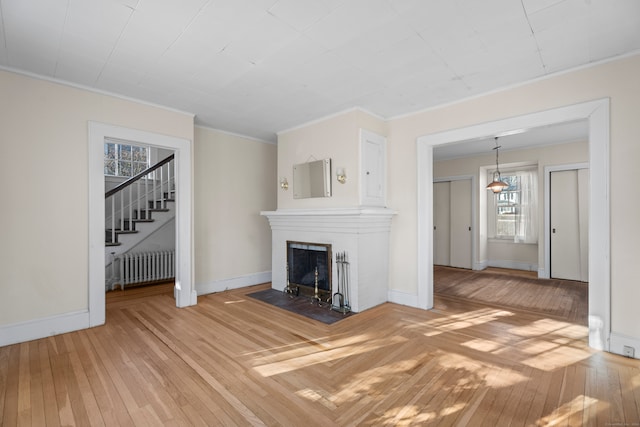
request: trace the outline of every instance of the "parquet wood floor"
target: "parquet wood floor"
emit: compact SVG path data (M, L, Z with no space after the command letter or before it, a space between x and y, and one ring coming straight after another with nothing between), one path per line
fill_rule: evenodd
M589 349L586 344L587 327L527 311L506 309L452 298L436 297L434 309L427 311L386 303L329 326L245 296L269 285L263 285L199 297L197 306L177 310L170 289L150 295L140 294L128 300L112 300L107 306L107 325L0 348L0 425L7 426L223 425L316 426L446 425L493 426L594 425L637 425L640 421L640 361Z
M457 298L499 306L537 312L549 316L560 318L587 326L588 308L588 283L556 279L538 279L536 272L491 268L480 271L476 271L440 266L434 266L434 293L441 296Z

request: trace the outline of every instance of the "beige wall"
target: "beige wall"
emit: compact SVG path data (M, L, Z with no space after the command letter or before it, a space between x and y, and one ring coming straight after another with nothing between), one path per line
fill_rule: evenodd
M390 288L412 293L416 292L417 275L416 178L416 139L420 136L597 99L610 98L611 106L610 156L611 212L611 284L612 332L640 338L640 312L634 304L640 300L640 288L637 284L637 271L634 266L640 255L640 248L636 243L639 237L636 225L640 203L638 197L628 196L635 194L637 185L637 162L640 157L640 145L637 141L640 130L640 87L637 83L637 77L640 73L640 56L634 56L541 80L528 84L390 121L389 144L389 207L399 211L392 230Z
M516 263L537 265L538 268L545 268L544 252L545 248L544 235L544 185L545 181L544 170L545 166L553 166L574 163L588 162L588 141L580 141L517 151L501 151L500 156L501 169L507 168L511 165L522 164L537 164L539 184L538 189L538 228L540 235L539 245L525 244L517 244L506 242L490 242L484 247L483 242L487 236L482 234L483 227L481 223L486 210L486 205L481 199L489 194L484 188L484 183L480 176L481 168L495 168L495 159L493 151L485 155L434 162L433 174L435 178L440 178L467 175L475 176L479 191L476 200L476 218L475 229L477 233L476 240L476 258L473 263L482 263L488 261L512 261Z
M611 158L611 269L612 327L614 333L640 338L640 313L634 303L640 300L640 286L636 286L635 260L640 257L640 248L634 243L638 240L636 224L640 203L638 198L628 196L635 193L638 181L636 173L640 150L637 138L640 133L640 86L636 82L640 69L640 56L634 56L555 76L490 94L391 120L387 124L375 119L376 131L388 137L387 154L387 206L399 213L394 217L391 235L389 287L391 291L416 295L417 291L417 154L416 145L419 137L431 134L599 99L610 98L611 106L610 154ZM332 157L335 165L345 166L351 179L358 163L357 138L358 118L355 110L279 134L278 165L279 177L286 176L291 183L291 165L314 158ZM334 197L327 199L294 200L290 192L278 191L278 208L312 208L353 206L358 203L357 185L340 188L333 179ZM546 164L557 164L558 159L537 159ZM516 160L501 156L506 163ZM541 245L537 252L541 254L544 249ZM452 170L449 175L461 174Z
M3 163L0 169L0 179L3 184L3 206L0 210L0 270L2 274L0 285L0 326L35 319L88 309L89 206L88 200L88 121L95 121L193 140L193 115L155 107L11 73L0 71L0 140Z
M271 232L268 220L260 215L261 210L275 210L277 185L276 174L277 145L228 134L207 128L195 127L194 159L194 213L195 281L196 287L218 281L271 270Z
M384 121L358 109L327 118L299 128L282 132L278 136L278 183L282 178L286 178L290 186L288 191L278 190L278 209L297 209L320 208L353 207L359 205L359 132L361 128L385 136L387 132L387 127ZM331 157L332 163L332 198L322 198L294 199L292 190L293 182L292 171L293 165L306 162L314 159L318 160ZM347 175L347 184L338 184L335 175L336 167L344 167Z

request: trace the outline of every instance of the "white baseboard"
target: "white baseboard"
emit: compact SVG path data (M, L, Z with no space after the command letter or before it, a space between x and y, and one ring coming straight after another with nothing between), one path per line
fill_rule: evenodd
M88 309L83 311L73 312L37 319L1 326L0 327L0 346L4 346L33 340L69 332L85 329L90 327L90 318Z
M640 359L640 339L620 334L615 333L611 333L609 351L614 354L624 355L624 346L629 346L633 348L635 352L634 359Z
M208 283L195 285L196 291L198 296L234 289L260 284L264 283L271 282L272 278L271 270L266 272L255 273L243 276L219 280Z
M538 265L524 262L513 261L509 260L491 260L486 262L487 267L492 267L510 269L529 271L538 271Z
M485 269L488 267L486 259L485 261L475 262L472 268L475 271L480 271Z
M418 299L416 295L403 292L395 290L388 290L388 302L394 303L398 304L418 308Z

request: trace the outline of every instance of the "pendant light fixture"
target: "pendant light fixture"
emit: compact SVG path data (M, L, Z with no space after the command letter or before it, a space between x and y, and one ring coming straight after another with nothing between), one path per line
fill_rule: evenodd
M500 146L499 146L497 141L499 137L495 137L495 142L496 146L492 149L496 151L496 170L493 175L493 180L486 188L494 193L499 193L506 188L510 185L501 180L501 175L500 175L498 159L499 151Z

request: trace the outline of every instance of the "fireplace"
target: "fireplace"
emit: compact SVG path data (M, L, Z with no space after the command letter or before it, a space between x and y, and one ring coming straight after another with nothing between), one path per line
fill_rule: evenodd
M281 291L285 290L289 278L289 254L287 242L323 242L312 246L326 246L328 288L333 284L333 293L337 292L338 284L344 279L348 282L349 305L352 312L359 312L386 302L389 294L388 271L389 249L389 235L392 217L395 213L385 208L357 207L353 208L301 209L285 209L260 213L268 218L272 229L272 287ZM341 253L348 254L349 269L346 276L337 268L332 268L331 257ZM302 291L314 291L311 286L302 285L297 287ZM332 291L321 291L327 294Z
M319 297L325 302L331 295L331 282L332 274L331 270L332 260L331 245L329 244L298 242L294 241L287 241L287 257L288 279L289 287L295 290L296 294L313 297L315 296L315 286L317 281Z

